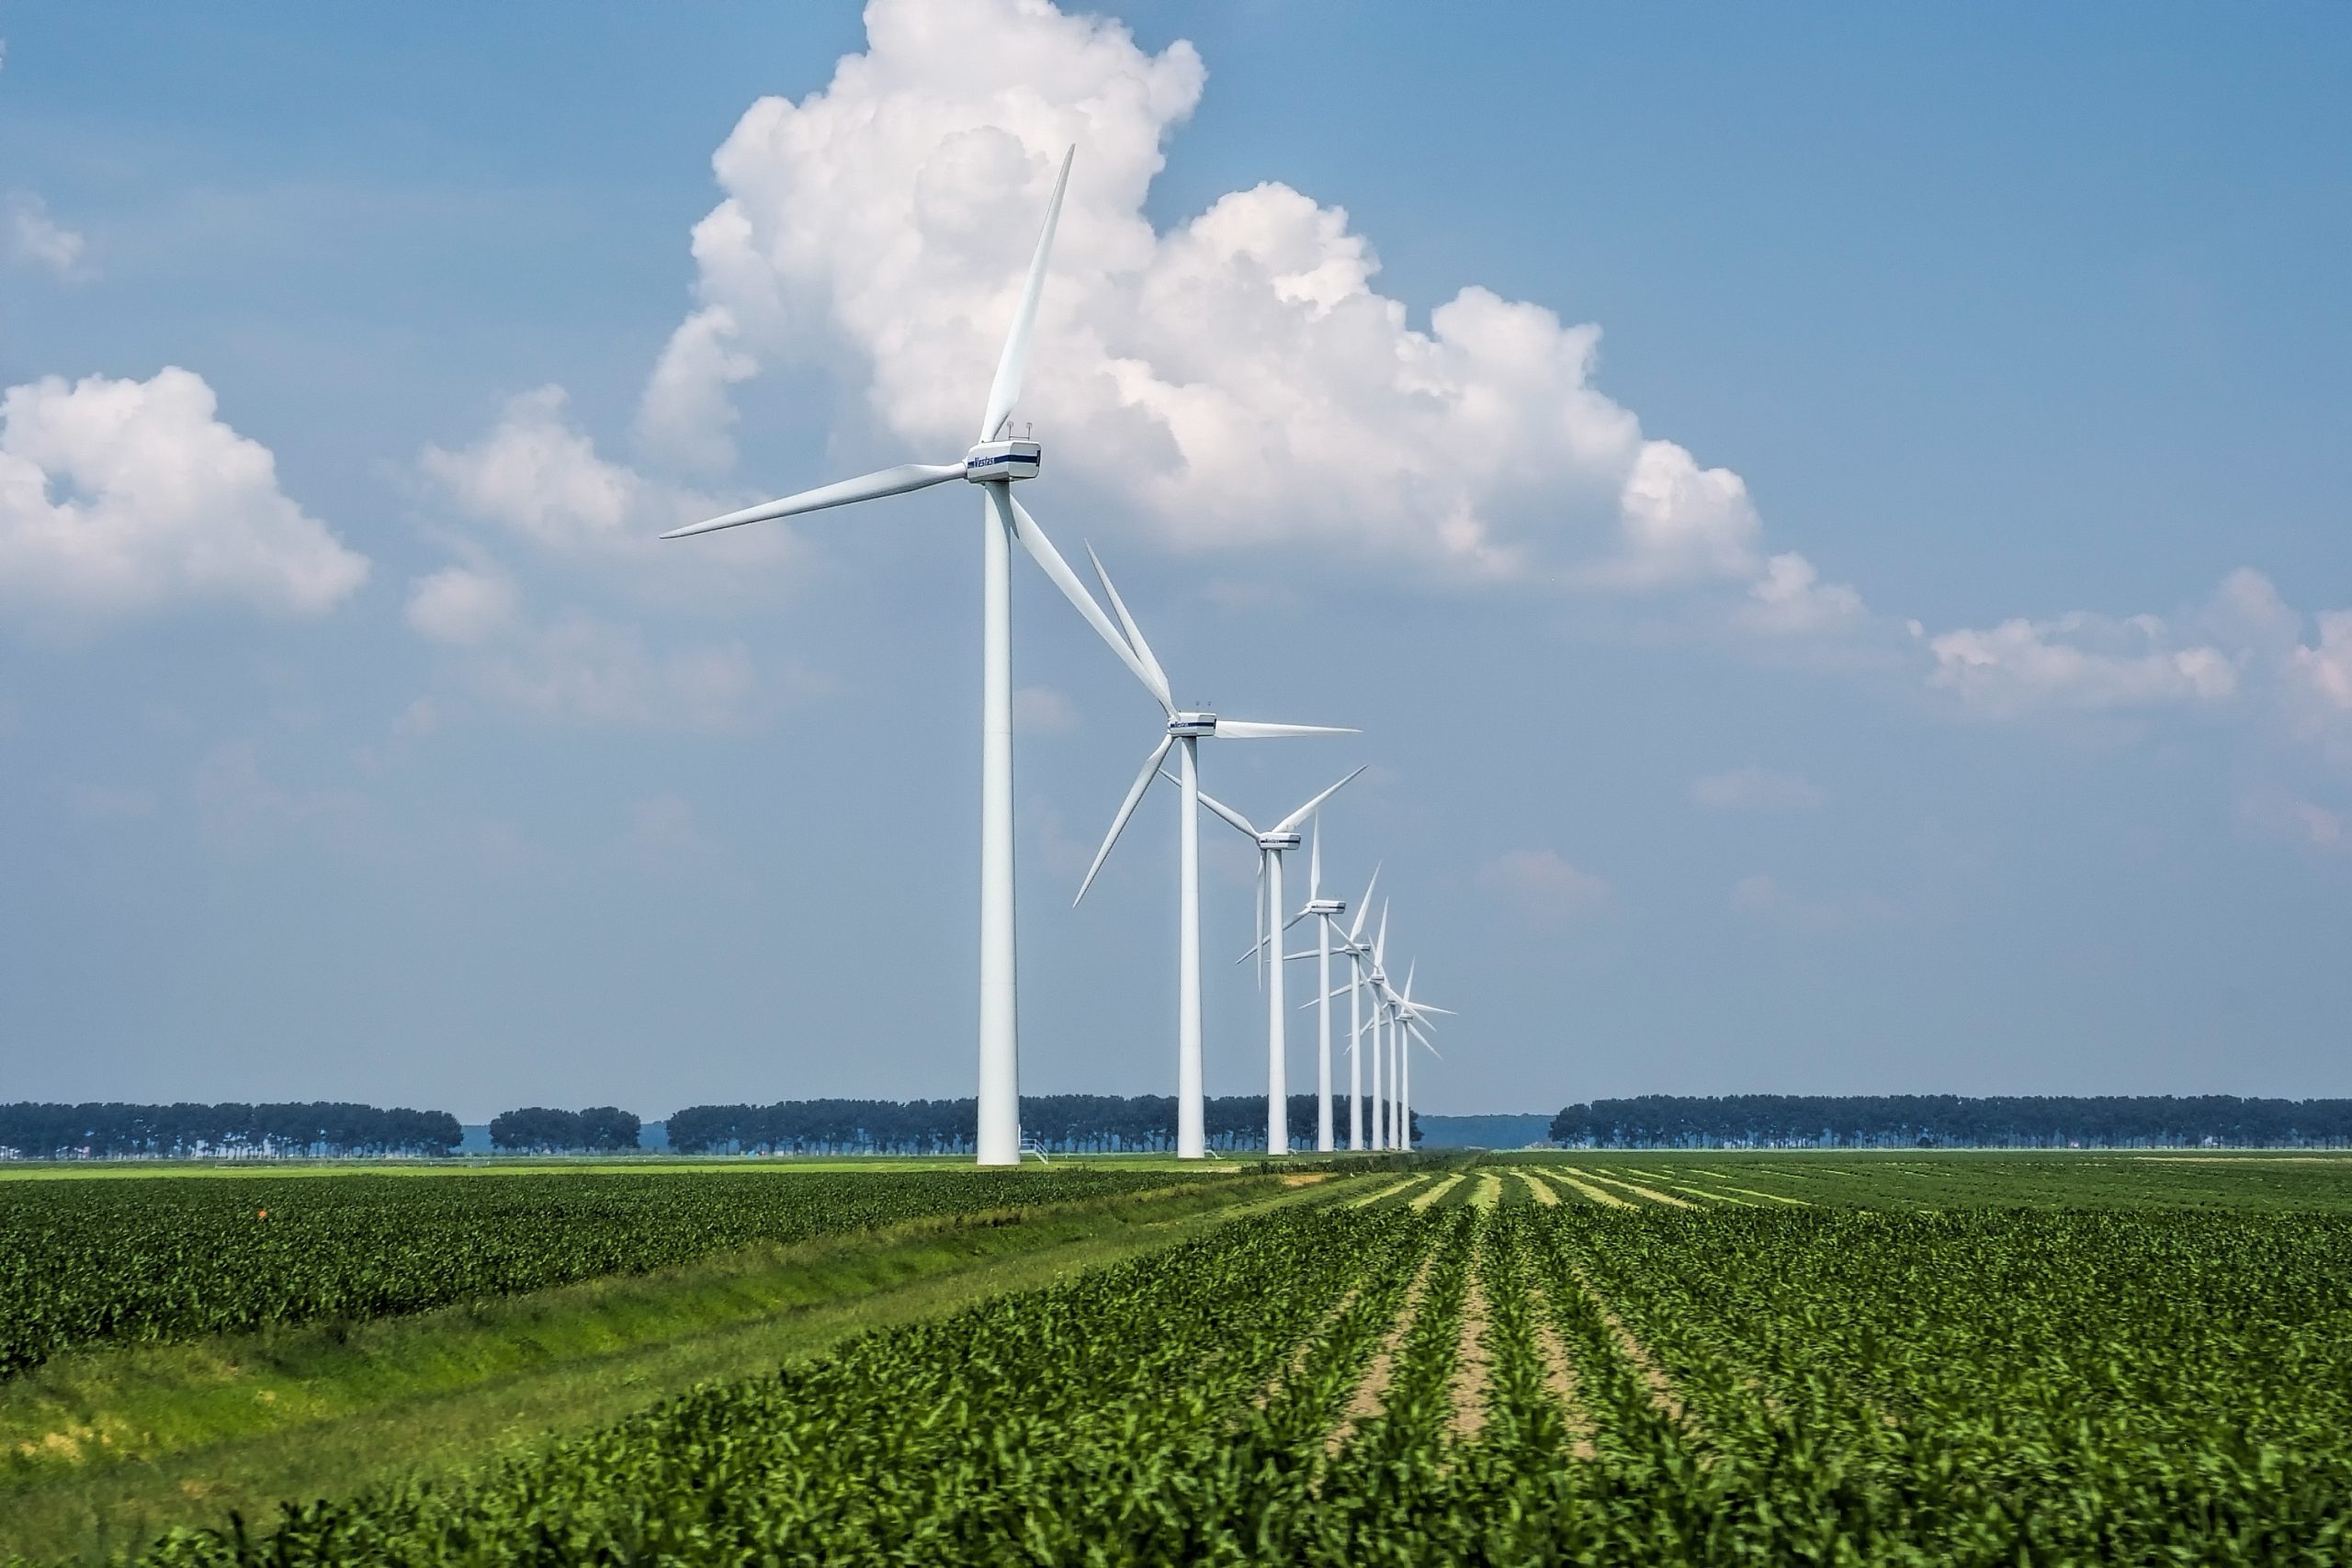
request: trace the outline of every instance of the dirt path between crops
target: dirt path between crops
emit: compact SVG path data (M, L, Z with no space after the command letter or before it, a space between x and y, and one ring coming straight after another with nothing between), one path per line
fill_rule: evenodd
M1633 1182L1587 1170L1586 1175L1592 1180L1605 1183L1626 1190L1644 1199L1664 1205L1685 1210L1695 1210L1697 1206L1688 1201Z
M1549 1179L1566 1186L1585 1199L1600 1206L1610 1208L1633 1208L1633 1204L1623 1198L1556 1170L1546 1169L1543 1172Z
M1366 1196L1351 1201L1348 1206L1352 1209L1359 1209L1377 1203L1396 1195L1425 1179L1419 1176L1411 1176Z
M1705 1434L1690 1412L1679 1389L1645 1345L1630 1329L1580 1267L1573 1274L1582 1291L1600 1314L1620 1353L1634 1366L1649 1390L1652 1404L1693 1442L1705 1442Z
M1463 1305L1455 1362L1449 1387L1452 1413L1449 1425L1454 1438L1465 1441L1475 1438L1487 1423L1487 1390L1491 1362L1485 1341L1490 1314L1478 1264L1474 1260Z
M1598 1453L1593 1438L1594 1425L1583 1403L1572 1359L1554 1320L1549 1300L1540 1285L1530 1280L1528 1286L1534 1314L1534 1332L1538 1351L1545 1370L1545 1386L1560 1407L1570 1443L1570 1456L1579 1460L1592 1460Z
M1726 1192L1691 1185L1673 1179L1665 1174L1627 1168L1628 1172L1659 1187L1712 1202L1741 1206L1756 1206L1743 1199L1728 1196Z
M1423 1211L1434 1204L1464 1179L1458 1173L1444 1178L1428 1190L1418 1194L1410 1201L1410 1207L1416 1212Z
M1726 1190L1792 1206L1811 1206L1808 1201L1755 1190L1727 1186Z
M1396 1315L1381 1342L1370 1365L1351 1393L1345 1411L1328 1437L1325 1447L1327 1456L1335 1455L1363 1423L1380 1416L1386 1393L1393 1379L1396 1357L1417 1318L1438 1253L1434 1247L1425 1256L1409 1286Z

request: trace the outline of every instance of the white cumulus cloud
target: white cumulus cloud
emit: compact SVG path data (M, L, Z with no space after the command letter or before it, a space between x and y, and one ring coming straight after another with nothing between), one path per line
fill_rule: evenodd
M498 422L481 440L458 451L429 446L420 459L422 468L465 516L508 530L552 554L570 556L644 555L652 549L661 532L722 510L707 496L650 480L633 468L600 457L592 440L569 420L564 389L548 385L509 400Z
M91 377L72 383L56 377L10 388L0 398L0 599L34 623L49 625L135 615L182 601L225 601L281 614L319 615L336 605L364 582L369 564L279 490L271 452L218 419L215 395L200 376L168 367L146 381Z
M1206 72L1187 42L1149 53L1122 26L1030 0L873 0L865 51L841 60L830 85L797 102L770 96L749 108L713 161L724 199L694 231L697 298L646 387L638 425L648 447L700 466L725 461L732 387L761 366L825 362L862 387L888 448L928 461L953 459L968 441L1063 150L1078 150L1020 418L1036 423L1051 468L1130 504L1167 547L1186 552L1260 550L1273 543L1343 546L1348 560L1465 580L1532 578L1630 591L1762 577L1761 525L1740 477L1643 432L1638 418L1593 385L1600 330L1472 286L1420 320L1374 286L1379 260L1345 212L1274 181L1225 195L1163 233L1143 211L1169 139L1199 104ZM1843 590L1817 590L1804 618L1826 625ZM987 39L991 69L969 70L971 39Z
M2144 615L2118 619L2083 611L2043 621L2015 618L1991 627L1962 629L1934 637L1928 644L1935 662L1931 683L1955 693L1971 707L2000 717L2053 710L2087 711L2223 702L2237 694L2238 663L2223 649L2206 643L2184 644L2162 618Z

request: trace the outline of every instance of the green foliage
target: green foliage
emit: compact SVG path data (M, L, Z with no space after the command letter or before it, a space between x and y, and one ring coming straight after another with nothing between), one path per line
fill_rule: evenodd
M910 1220L1003 1210L1169 1185L1166 1173L1069 1170L804 1172L795 1171L609 1172L161 1179L136 1182L0 1183L0 1373L22 1370L70 1347L105 1341L175 1340L322 1319L363 1319L676 1264L763 1242L788 1243Z
M1278 1211L1141 1261L854 1341L830 1360L692 1394L544 1454L503 1461L465 1482L293 1506L272 1530L182 1531L151 1554L159 1565L551 1562L1750 1563L2334 1562L2352 1545L2352 1219L2284 1213L1603 1210L1384 1206ZM1464 1437L1453 1382L1473 1280L1485 1302L1485 1423ZM1547 1347L1564 1347L1577 1379L1572 1406L1547 1373ZM1386 1358L1376 1414L1353 1405L1366 1369Z

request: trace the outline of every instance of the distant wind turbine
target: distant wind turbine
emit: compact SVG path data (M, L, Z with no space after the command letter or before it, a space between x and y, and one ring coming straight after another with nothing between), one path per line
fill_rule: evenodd
M1202 1051L1197 819L1200 807L1197 745L1204 739L1247 739L1359 733L1352 728L1236 720L1205 711L1180 709L1174 702L1170 682L1102 565L1089 548L1095 572L1125 634L1125 645L1114 645L1166 715L1165 731L1148 755L1121 805L1073 902L1080 901L1171 750L1177 751L1178 770L1172 777L1179 788L1179 867L1178 1002L1179 1067L1178 1155L1181 1159L1205 1156L1204 1101Z
M1256 897L1259 941L1255 948L1268 997L1268 1154L1278 1156L1288 1153L1284 966L1280 957L1283 933L1292 922L1283 920L1283 854L1303 841L1297 827L1340 789L1366 770L1361 766L1266 829L1260 830L1242 815L1202 791L1199 803L1253 840L1259 851L1259 882ZM1327 1013L1319 1124L1321 1150L1329 1149L1328 1018ZM1264 954L1271 941L1278 960L1268 965Z

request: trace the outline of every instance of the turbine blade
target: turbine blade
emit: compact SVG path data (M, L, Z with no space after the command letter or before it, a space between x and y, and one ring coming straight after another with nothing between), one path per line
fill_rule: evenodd
M1259 955L1258 978L1260 988L1264 988L1265 970L1264 952L1267 941L1265 931L1266 918L1266 864L1267 852L1261 849L1253 903L1257 931L1257 941L1254 950Z
M1133 815L1150 783L1158 772L1159 762L1173 742L1173 736L1163 736L1148 759L1126 795L1073 902L1074 906L1083 898L1115 841Z
M1304 820L1340 788L1365 772L1369 764L1359 767L1283 819L1272 831L1278 834L1289 832Z
M1065 154L1016 313L1001 355L977 440L984 443L995 438L1011 414L1021 389L1046 268L1074 152L1074 145Z
M1216 721L1214 734L1219 739L1269 739L1362 733L1356 728L1235 720L1220 717Z
M1197 795L1203 806L1238 829L1254 840L1259 836L1258 831L1245 817L1213 797L1204 791L1200 791Z
M908 464L827 485L661 534L662 539L673 539L914 491L964 477L964 465Z
M1091 561L1135 653L1148 671L1147 684L1167 712L1175 713L1170 683L1097 556L1089 543L1087 547Z
M1362 936L1364 920L1368 919L1374 892L1376 888L1382 863L1376 863L1375 869L1363 898L1356 907L1355 919L1349 929L1348 939L1351 947L1357 944Z
M1419 1028L1408 1021L1406 1027L1410 1035L1433 1055L1443 1060L1442 1055Z
M1005 485L1013 520L1014 532L1043 570L1147 689L1158 695L1159 685L1129 644L1029 513Z
M1310 848L1310 874L1309 901L1320 898L1320 825L1318 813L1314 821Z

